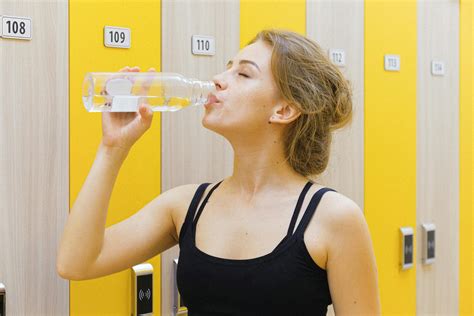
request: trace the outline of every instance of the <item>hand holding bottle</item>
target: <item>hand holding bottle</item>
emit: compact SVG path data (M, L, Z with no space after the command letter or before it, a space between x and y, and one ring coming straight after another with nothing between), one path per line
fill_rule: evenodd
M128 151L139 138L148 130L151 125L153 116L153 112L151 108L148 104L143 103L139 105L137 112L102 112L102 133L103 131L102 143L105 147L116 148L126 151ZM121 69L120 72L139 72L141 68L137 67L130 68L128 66ZM150 68L148 72L155 72L155 68ZM146 90L147 86L141 87Z

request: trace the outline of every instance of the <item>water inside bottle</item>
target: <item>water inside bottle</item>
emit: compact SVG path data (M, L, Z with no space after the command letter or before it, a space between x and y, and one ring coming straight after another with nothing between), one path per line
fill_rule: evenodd
M90 97L83 97L83 100L90 112L116 111L119 112L134 112L138 110L138 105L142 103L149 104L153 111L176 111L191 105L191 101L190 98L174 97L167 97L150 95L146 97L134 96L107 96L96 94Z

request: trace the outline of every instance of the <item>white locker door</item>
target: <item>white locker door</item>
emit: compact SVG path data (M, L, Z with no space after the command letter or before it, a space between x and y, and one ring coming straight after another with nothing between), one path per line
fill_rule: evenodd
M0 38L0 282L6 286L6 315L69 315L69 283L59 277L56 271L56 257L60 236L68 215L69 199L69 186L68 163L69 159L68 136L68 6L67 0L51 1L1 0L0 5L0 15L30 18L31 39ZM12 22L7 25L11 32L23 36L27 35L29 23Z
M162 71L181 73L189 77L210 80L215 75L225 70L225 65L239 50L239 11L240 5L238 0L224 1L194 1L190 0L180 1L162 0ZM171 113L163 112L161 116L162 132L162 192L183 184L210 182L217 182L232 174L233 160L233 152L229 143L221 136L203 127L202 120L205 110L202 106ZM179 246L175 246L163 253L161 257L162 276L161 303L163 316L174 315L174 309L176 290L174 261L179 255ZM210 56L192 54L191 39L196 35L213 37L215 41L215 54Z

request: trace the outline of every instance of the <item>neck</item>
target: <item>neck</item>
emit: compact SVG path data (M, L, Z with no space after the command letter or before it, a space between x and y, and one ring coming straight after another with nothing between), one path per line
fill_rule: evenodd
M293 170L293 169L285 159L284 150L281 141L270 141L240 144L231 143L234 150L234 159L233 174L226 181L226 185L230 191L240 196L240 199L247 202L251 202L257 195L261 196L267 193L272 195L290 193L295 190L295 185L300 186L308 180L307 178Z

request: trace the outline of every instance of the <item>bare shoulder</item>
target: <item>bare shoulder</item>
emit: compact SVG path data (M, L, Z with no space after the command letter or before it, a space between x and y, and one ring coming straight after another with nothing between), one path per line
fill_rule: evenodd
M200 184L184 184L186 185L181 185L170 189L162 193L162 195L166 195L169 200L174 204L173 211L174 216L175 211L180 209L180 205L181 206L191 201L194 195Z
M370 239L370 235L369 228L362 210L357 203L348 197L338 192L330 191L325 193L318 209L319 216L318 221L320 226L324 232L322 235L324 241L326 260L332 254L338 253L344 247L343 244L347 245L347 240L354 242L362 242Z
M172 202L171 214L175 229L173 233L173 236L176 241L179 241L179 233L182 225L186 216L187 211L196 192L200 184L185 184L173 188L163 193L169 195L169 198ZM209 191L210 184L205 192Z
M305 242L309 252L314 261L323 269L327 269L327 261L330 248L334 247L334 236L341 233L340 229L351 221L348 214L355 212L360 209L356 203L348 197L338 192L332 191L326 191L323 195L318 206L315 214L310 221L308 228L305 234ZM314 188L313 194L318 190L325 187L321 185Z
M340 228L340 224L346 221L350 220L355 216L363 215L362 211L358 204L350 198L338 192L328 191L323 196L320 203L321 204L318 210L320 214L321 219L328 228Z
M321 201L321 218L325 225L326 267L331 295L336 314L359 315L380 315L380 303L378 289L377 269L374 251L369 229L363 211L354 201L340 193L329 191ZM351 262L350 269L347 268L347 262Z

